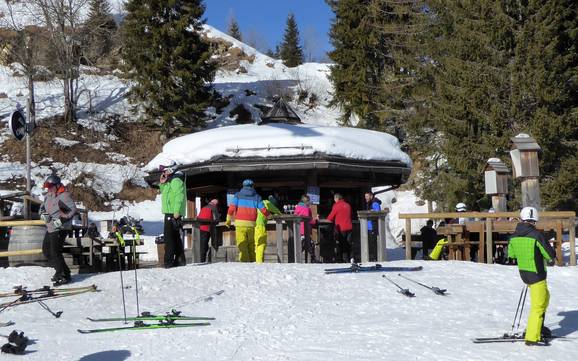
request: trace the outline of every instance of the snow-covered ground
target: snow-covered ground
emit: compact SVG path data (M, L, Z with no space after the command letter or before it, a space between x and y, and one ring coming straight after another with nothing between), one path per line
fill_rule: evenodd
M187 315L216 316L211 326L173 330L167 329L119 333L81 335L75 329L122 326L122 322L92 323L85 318L122 316L122 304L118 273L76 276L76 285L96 284L101 291L47 302L52 309L65 311L60 319L55 319L37 305L26 305L0 312L0 319L16 321L16 325L1 331L6 334L13 329L22 330L36 342L29 347L28 360L283 360L345 360L484 360L575 361L578 347L578 317L576 280L578 268L549 268L550 305L545 323L555 334L569 336L571 340L554 340L549 347L528 347L521 343L473 345L471 337L497 336L510 331L522 285L516 267L477 264L466 262L417 262L395 261L387 265L423 265L423 271L405 274L424 283L448 289L449 295L440 297L389 272L388 277L416 293L416 298L409 299L396 292L396 288L378 273L325 275L322 270L333 265L257 264L225 263L172 269L147 269L139 271L140 309L161 314L176 307ZM41 286L48 283L51 269L27 267L0 269L0 283L6 292L13 285ZM134 288L126 289L129 315L135 315ZM226 292L207 301L202 301L203 296L219 290ZM124 272L125 284L133 284L133 272ZM521 329L525 326L529 304L527 299ZM2 359L15 360L23 358L3 354Z

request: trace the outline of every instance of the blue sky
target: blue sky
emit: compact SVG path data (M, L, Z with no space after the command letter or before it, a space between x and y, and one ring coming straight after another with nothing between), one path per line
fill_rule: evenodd
M333 13L324 0L205 0L206 9L205 16L207 23L226 33L228 21L231 16L235 17L240 26L245 42L252 43L260 50L264 51L268 48L273 49L282 39L288 12L294 13L299 27L302 42L306 42L306 57L310 53L314 60L326 59L325 53L331 49L328 34Z

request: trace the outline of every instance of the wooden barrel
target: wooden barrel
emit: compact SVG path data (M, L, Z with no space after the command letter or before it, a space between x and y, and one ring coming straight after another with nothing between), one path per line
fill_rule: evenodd
M12 227L12 229L8 244L8 251L18 251L38 249L42 249L42 244L46 230L46 226L18 226L16 227ZM14 256L9 256L9 266L13 267L18 266L25 266L29 265L44 266L48 265L47 259L41 254L32 254L34 255Z

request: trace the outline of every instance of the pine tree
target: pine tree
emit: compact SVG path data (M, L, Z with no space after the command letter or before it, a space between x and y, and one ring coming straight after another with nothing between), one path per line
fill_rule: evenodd
M542 148L540 166L543 200L542 205L550 209L578 210L578 179L576 172L578 161L578 66L578 5L576 1L568 0L522 2L510 1L506 9L517 28L515 39L516 47L514 60L511 64L512 84L512 109L513 129L531 134Z
M303 58L304 58L302 46L300 44L300 40L298 27L295 18L293 14L289 14L287 19L285 33L284 32L283 42L281 43L279 55L283 61L286 66L291 67L295 67L303 63Z
M242 35L238 24L235 18L231 16L228 27L228 35L229 35L236 39L240 41L242 41Z
M552 209L577 209L578 179L575 175L575 168L578 163L578 146L575 140L578 136L578 83L569 79L578 79L577 32L578 25L577 4L570 0L558 0L547 2L533 2L482 0L473 2L433 0L427 5L431 15L431 26L421 37L425 56L419 71L423 86L424 101L414 119L411 138L414 153L422 160L419 175L415 180L418 193L426 199L437 201L444 208L451 209L456 201L466 201L473 210L486 201L482 174L487 159L496 156L509 163L510 138L520 132L530 133L542 147L541 166L543 206ZM518 203L512 190L511 203Z
M111 51L113 44L113 39L117 26L113 16L112 17L110 6L107 0L90 0L89 5L89 11L87 19L84 24L83 31L85 35L86 41L84 48L84 55L91 63L95 63L98 59L107 54Z
M385 31L383 26L392 10L387 2L370 0L340 0L332 3L336 16L331 25L330 35L334 50L329 53L329 57L335 64L331 69L330 78L336 90L331 104L340 106L343 111L342 124L348 124L352 116L359 117L362 126L369 128L378 128L379 114L385 99L380 88L383 84L384 79L389 78L396 72L394 60L390 57L392 37Z
M179 124L186 126L189 130L201 128L206 124L204 112L211 99L211 88L210 83L214 77L216 66L211 60L210 45L201 39L202 19L205 8L202 0L173 1L169 0L129 0L126 6L127 14L123 26L125 44L123 50L123 57L128 69L127 73L135 83L131 91L131 100L142 105L147 115L155 120L159 118L168 137Z
M434 200L443 208L453 210L453 205L463 201L472 209L476 209L484 195L483 172L487 159L505 154L511 133L508 129L510 93L510 75L508 67L513 51L512 27L508 17L497 4L495 0L480 0L473 2L433 0L429 2L431 14L431 27L422 33L425 55L420 76L427 86L421 117L416 117L411 137L414 151L424 160L417 182L418 194L425 199Z

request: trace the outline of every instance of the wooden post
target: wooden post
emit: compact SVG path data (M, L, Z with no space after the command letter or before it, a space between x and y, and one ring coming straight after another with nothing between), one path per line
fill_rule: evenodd
M485 241L486 239L484 230L482 229L479 234L478 254L478 263L484 263L485 254L486 252L485 245Z
M302 248L300 234L300 222L298 219L294 219L290 221L292 224L293 230L294 252L294 262L297 263L302 263L302 259L301 256L302 252Z
M577 265L576 252L576 245L575 241L576 235L575 228L576 230L575 218L573 217L569 219L569 231L570 253L570 264L571 266L575 266Z
M278 263L283 263L284 261L283 239L283 221L280 219L275 219L276 225L276 233L277 255L277 259Z
M488 264L492 264L493 262L493 246L492 231L493 227L492 220L491 218L487 218L485 223L486 225L485 233L486 239L486 251L487 259L486 263Z
M564 265L563 258L562 246L563 238L563 229L562 222L563 221L559 220L556 223L556 248L555 246L556 252L556 262L558 266L562 266Z
M406 248L405 252L406 260L411 260L411 219L406 219L405 226L405 242Z
M192 260L193 263L197 263L200 262L200 230L200 226L199 222L196 221L192 223L192 228L191 232L192 236L192 242L191 246Z
M388 261L387 253L386 236L386 231L385 216L380 216L378 220L378 228L377 253L377 262L384 262Z
M540 211L540 195L539 182L538 178L529 178L527 179L523 179L521 183L522 193L522 206L525 207L529 206L534 207Z
M492 198L492 207L495 211L496 212L506 212L507 210L507 204L506 195L493 195Z
M361 263L365 263L369 262L368 231L368 218L365 216L359 218L360 224L360 237L361 259Z

